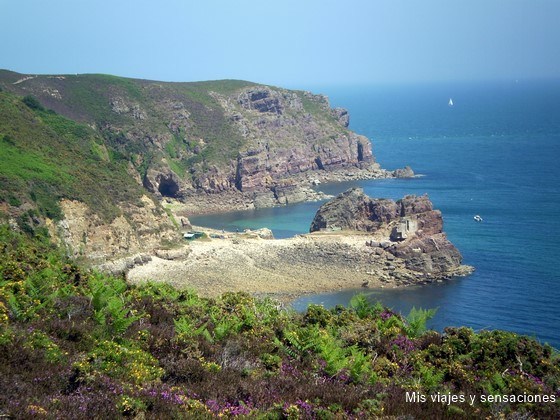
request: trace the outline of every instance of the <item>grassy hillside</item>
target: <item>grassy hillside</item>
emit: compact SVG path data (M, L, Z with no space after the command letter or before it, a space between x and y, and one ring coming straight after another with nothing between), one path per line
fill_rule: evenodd
M409 418L492 418L502 416L513 418L558 418L560 414L560 361L557 351L530 338L502 331L474 332L467 328L449 328L442 334L424 329L430 311L414 310L406 319L381 305L371 305L361 296L354 297L349 308L337 307L331 311L315 305L302 314L282 309L271 300L257 300L245 294L226 294L217 300L200 298L194 293L155 283L139 287L130 286L121 279L90 272L64 258L48 241L32 240L0 224L0 416L19 418L120 418L130 416L141 418L211 418L216 416L275 419L292 418L370 418L378 416L405 416ZM430 396L456 396L456 401L433 402ZM519 396L520 402L503 402L504 397ZM549 402L532 403L536 395ZM487 402L500 397L502 402Z
M230 80L188 83L170 83L146 81L99 74L52 76L28 76L6 71L0 71L0 85L19 95L32 94L48 109L52 109L70 119L95 126L110 146L137 164L141 173L146 158L153 164L163 158L170 160L179 173L185 174L195 163L223 164L228 160L236 157L243 143L241 137L224 115L223 110L210 92L215 92L228 95L242 88L253 85L249 82ZM185 126L169 130L175 103L181 103L189 114L188 131ZM172 144L159 150L145 137L164 138L163 142ZM192 153L200 138L205 140L200 153Z
M277 182L300 171L307 171L317 167L316 161L321 155L326 166L363 166L357 159L357 141L329 107L328 100L322 96L235 80L182 83L149 81L97 74L79 75L26 75L0 70L0 89L22 97L33 96L45 108L76 122L91 127L109 152L128 160L147 188L158 194L161 176L168 178L170 170L175 174L173 181L182 192L174 198L180 198L193 192L218 193L228 190L234 192L243 183L235 181L239 172L249 178L255 175L254 169L238 172L238 157L250 151L267 151L259 158L256 188L269 189L272 184L261 180L270 178Z
M120 213L117 203L126 202L136 203L143 191L126 171L128 162L121 155L105 146L104 141L95 131L86 125L75 122L44 108L37 100L29 96L22 98L5 92L0 92L0 181L0 200L17 207L26 202L35 204L40 215L56 219L61 217L58 201L62 198L75 199L84 202L95 212L106 220L110 220Z

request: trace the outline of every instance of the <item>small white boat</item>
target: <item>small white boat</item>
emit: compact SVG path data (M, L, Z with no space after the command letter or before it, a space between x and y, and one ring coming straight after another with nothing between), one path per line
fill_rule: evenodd
M483 220L481 216L479 215L475 215L474 218L475 221L478 222L482 222Z
M448 105L449 107L453 107L454 105L452 98L449 98Z

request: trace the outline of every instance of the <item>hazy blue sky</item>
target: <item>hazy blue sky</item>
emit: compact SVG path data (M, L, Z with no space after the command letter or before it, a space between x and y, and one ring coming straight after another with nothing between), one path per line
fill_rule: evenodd
M560 0L286 0L280 1L220 0L0 0L0 67L24 73L104 73L161 80L185 81L234 78L292 87L303 87L330 83L334 84L383 83L443 80L548 78L560 77Z

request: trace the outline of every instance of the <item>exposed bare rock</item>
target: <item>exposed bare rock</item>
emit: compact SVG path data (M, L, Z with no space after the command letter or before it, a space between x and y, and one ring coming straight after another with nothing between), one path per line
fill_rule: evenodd
M274 238L273 233L270 229L266 228L259 228L261 229L252 230L248 230L244 233L246 237L251 238L257 238L269 240L273 240Z
M349 230L370 232L373 238L367 243L372 247L378 247L404 262L405 268L431 276L440 277L466 271L461 266L462 256L455 246L449 241L443 231L443 219L440 211L434 209L427 195L419 196L408 195L397 201L382 199L373 199L365 195L362 189L354 188L341 194L331 201L324 204L318 211L311 225L310 232L325 230ZM392 267L394 258L390 259Z
M183 216L179 218L179 220L182 229L186 229L188 230L192 229L192 225L190 221L187 217Z
M185 186L183 181L172 171L164 172L153 170L149 170L145 176L143 182L144 187L149 191L161 197L166 197L177 198L183 196L185 191Z
M444 233L428 235L419 235L401 243L392 246L389 250L393 255L404 260L407 268L416 271L427 273L443 273L461 265L462 257L460 253L446 237Z
M396 178L411 178L415 176L415 174L413 170L412 170L410 166L406 166L403 168L397 169L393 171L393 176Z
M148 263L152 260L152 256L148 254L136 254L129 256L125 257L114 260L108 261L98 265L96 268L106 273L113 275L119 275L126 274L130 270L137 266L141 266Z
M49 221L47 225L53 238L59 238L71 256L87 256L89 260L94 261L110 260L126 257L136 253L145 252L158 246L164 240L171 242L179 240L178 234L174 227L165 214L160 214L156 205L149 197L143 195L141 206L134 205L129 202L123 210L123 215L117 217L110 223L103 222L97 215L93 214L84 203L68 200L62 200L60 204L65 218L56 224Z
M254 88L251 88L240 94L238 98L238 101L240 105L247 109L255 110L262 113L266 112L276 114L282 114L283 106L280 98L280 94L276 91L274 91L267 87L258 87Z
M319 209L314 218L311 225L310 232L328 229L344 229L373 232L379 229L381 224L390 222L398 217L399 211L398 204L391 200L381 199L372 200L364 194L363 190L359 188L354 188L341 194L331 201L327 202Z
M161 259L170 260L183 260L187 258L191 249L183 247L178 249L160 250L162 249L155 250L155 255Z
M346 128L348 127L350 122L350 118L347 110L343 108L333 108L332 112L335 117L342 126Z

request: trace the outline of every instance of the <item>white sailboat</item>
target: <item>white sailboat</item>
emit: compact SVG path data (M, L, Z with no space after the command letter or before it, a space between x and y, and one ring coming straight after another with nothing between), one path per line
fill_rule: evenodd
M454 104L452 98L449 98L448 105L450 107L454 106Z

